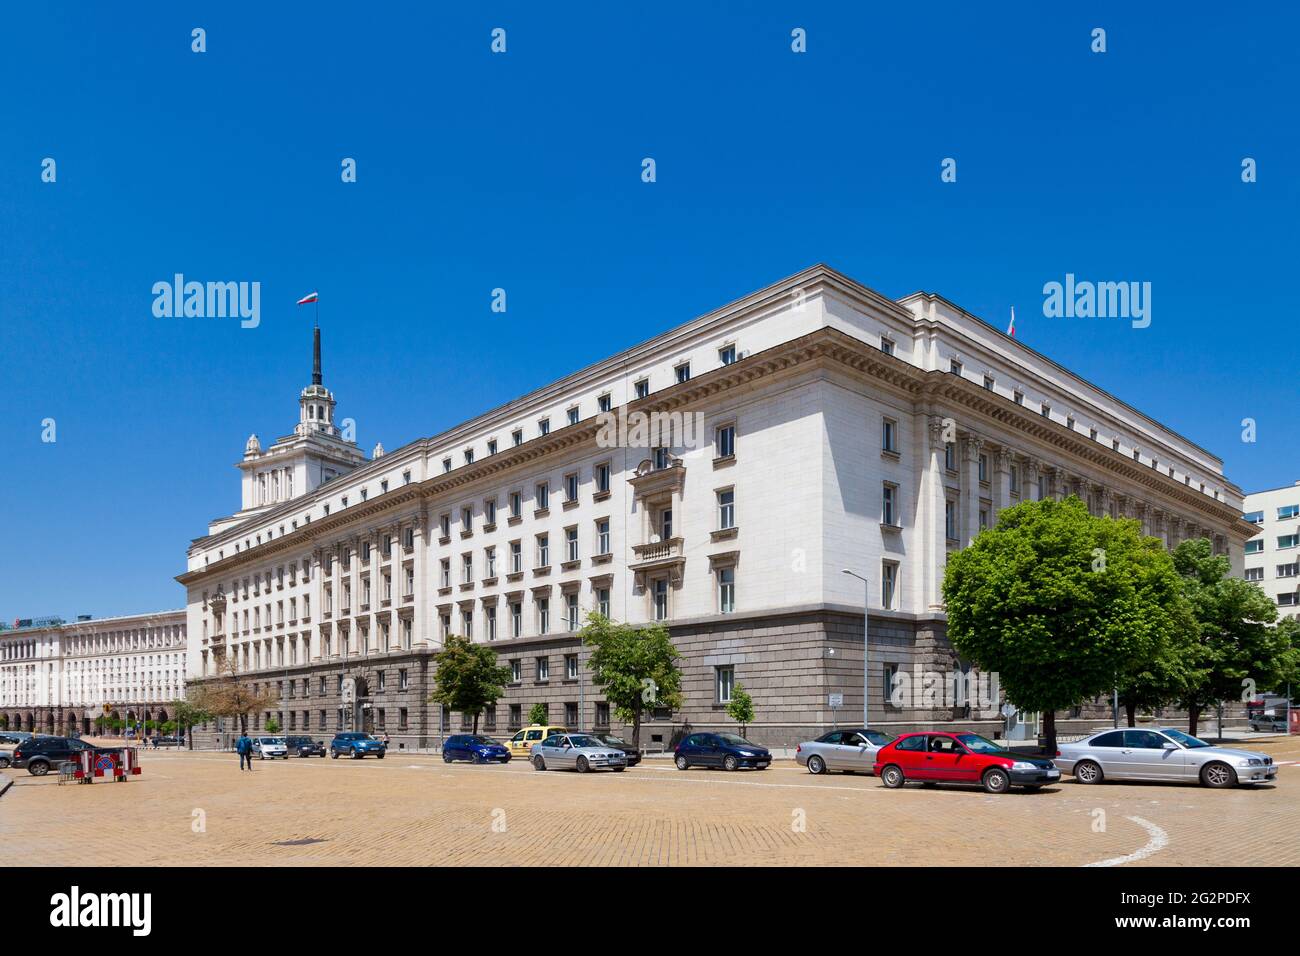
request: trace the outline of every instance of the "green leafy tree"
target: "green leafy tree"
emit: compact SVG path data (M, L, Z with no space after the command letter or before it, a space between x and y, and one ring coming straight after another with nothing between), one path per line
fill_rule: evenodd
M980 533L971 545L949 557L943 584L950 640L956 650L984 671L997 672L1009 699L1022 710L1043 712L1043 732L1049 753L1056 748L1055 712L1114 689L1123 675L1157 656L1170 640L1179 619L1180 583L1170 555L1155 538L1143 537L1135 520L1091 517L1082 501L1073 496L1061 501L1024 502L1002 512L995 527Z
M549 723L549 710L546 704L542 703L535 703L530 709L528 717L529 723L533 725L545 725Z
M681 706L681 674L678 664L680 657L670 640L667 627L659 623L640 627L614 622L593 611L578 636L592 649L588 663L594 684L599 687L620 721L632 724L633 745L639 748L642 717L647 708L675 709Z
M215 715L207 709L207 699L203 687L191 687L186 689L186 698L171 701L169 708L175 716L175 724L183 743L187 743L191 750L193 745L192 736L192 727L209 722Z
M510 667L499 665L496 653L488 645L476 644L464 637L449 636L444 643L443 648L434 655L436 670L434 677L435 688L430 700L451 710L472 715L473 731L477 734L480 715L486 709L493 706L505 692L505 686L511 679Z
M1276 628L1277 607L1257 585L1230 576L1229 558L1213 555L1209 540L1193 539L1180 543L1173 551L1173 560L1192 608L1201 655L1197 675L1181 702L1189 712L1189 734L1197 735L1199 716L1206 710L1228 700L1249 698L1253 692L1277 689L1298 668L1293 627Z
M1150 659L1136 661L1121 677L1118 689L1119 704L1124 709L1128 727L1135 727L1137 711L1152 711L1177 703L1188 693L1193 683L1201 678L1200 663L1203 656L1197 636L1196 623L1188 603L1180 600L1175 613L1179 616L1176 625L1163 644Z
M740 725L740 736L745 737L747 726L754 720L754 710L752 698L738 682L733 689L731 698L726 707L726 713Z
M266 721L265 731L269 734L275 734L279 732L280 728L278 720L274 717L268 717Z

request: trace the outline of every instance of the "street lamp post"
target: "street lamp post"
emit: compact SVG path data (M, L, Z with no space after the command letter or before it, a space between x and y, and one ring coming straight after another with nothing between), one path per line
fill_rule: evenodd
M864 688L863 711L863 729L869 728L869 582L867 578L848 569L842 569L842 573L862 581L864 588L864 648L863 671Z

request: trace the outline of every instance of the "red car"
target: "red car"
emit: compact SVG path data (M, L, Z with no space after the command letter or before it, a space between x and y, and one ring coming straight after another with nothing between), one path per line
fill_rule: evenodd
M887 788L900 788L907 782L981 784L987 793L1004 793L1013 785L1034 791L1045 784L1059 781L1060 773L1051 760L1013 753L976 734L923 732L904 734L880 749L876 754L874 772Z

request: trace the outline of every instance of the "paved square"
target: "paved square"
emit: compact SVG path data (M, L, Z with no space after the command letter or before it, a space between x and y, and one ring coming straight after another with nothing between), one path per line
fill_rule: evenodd
M648 759L624 773L537 772L520 760L505 766L446 765L437 757L390 754L384 761L309 758L257 763L253 773L240 772L234 754L144 752L142 775L125 784L59 785L55 775L37 779L20 770L0 771L15 784L0 801L0 866L11 865L600 865L1078 865L1120 861L1120 865L1300 865L1300 741L1275 737L1247 744L1281 762L1276 786L1221 791L1180 784L1111 784L1090 788L1067 781L1039 792L989 796L976 789L910 787L888 792L873 776L813 776L790 761L778 761L768 772L677 771L668 760Z

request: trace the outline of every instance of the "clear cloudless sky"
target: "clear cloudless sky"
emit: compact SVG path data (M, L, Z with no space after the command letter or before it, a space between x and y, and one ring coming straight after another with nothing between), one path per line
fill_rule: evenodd
M1228 478L1249 492L1299 480L1295 363L1297 224L1296 13L1282 5L965 3L9 3L0 6L0 438L5 468L0 501L0 617L132 613L184 605L180 574L189 541L239 505L237 462L250 432L267 443L293 429L298 391L309 382L311 311L294 300L319 289L326 377L362 448L395 447L437 432L821 260L891 297L934 290L1001 328L1015 305L1020 339L1225 459ZM1044 318L1042 285L1070 272L1083 279L1152 282L1152 326L1138 331L1122 320ZM250 331L233 319L154 318L151 286L178 273L199 281L260 281L262 325ZM508 53L490 53L490 31L506 29ZM1258 160L1258 183L1241 182L1242 158ZM493 288L507 289L507 313L489 311ZM944 157L957 159L957 183L939 181ZM642 158L656 159L658 182L640 182ZM340 181L342 158L356 158L357 183ZM1107 30L1107 52L1090 52L1092 28ZM807 54L790 51L793 28L807 30ZM207 53L191 53L192 28L206 29ZM57 160L57 183L41 182L43 158ZM1242 442L1242 418L1257 420L1258 441ZM44 418L57 421L57 442L42 442Z

